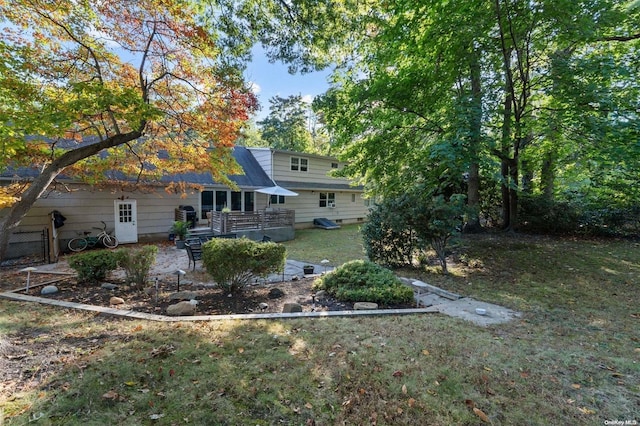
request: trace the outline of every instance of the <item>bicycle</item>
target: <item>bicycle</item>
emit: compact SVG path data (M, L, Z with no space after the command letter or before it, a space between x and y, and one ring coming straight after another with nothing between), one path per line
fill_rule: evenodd
M99 244L107 248L112 249L118 247L118 242L117 238L106 231L106 223L102 220L103 228L95 227L92 228L102 231L96 236L90 236L91 231L84 231L84 237L78 237L71 239L68 243L68 249L76 253L84 250L87 248L92 248Z

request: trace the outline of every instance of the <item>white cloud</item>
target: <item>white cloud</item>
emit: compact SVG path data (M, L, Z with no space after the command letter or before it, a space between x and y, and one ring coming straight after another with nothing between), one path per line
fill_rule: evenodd
M251 90L255 95L258 95L262 90L261 86L258 84L252 81L249 81L248 83Z

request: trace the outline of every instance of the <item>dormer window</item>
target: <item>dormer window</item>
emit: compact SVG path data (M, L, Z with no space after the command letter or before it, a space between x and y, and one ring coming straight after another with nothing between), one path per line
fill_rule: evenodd
M307 172L308 170L308 160L307 158L295 157L291 157L290 165L291 171Z

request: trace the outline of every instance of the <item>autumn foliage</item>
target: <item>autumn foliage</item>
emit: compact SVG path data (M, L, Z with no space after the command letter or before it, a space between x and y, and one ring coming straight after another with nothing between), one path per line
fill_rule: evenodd
M240 68L232 65L228 53L218 42L219 36L199 24L198 12L190 2L161 0L117 1L0 1L0 134L0 169L27 167L36 170L38 177L23 185L17 178L13 185L0 191L0 207L12 206L9 214L0 221L2 234L17 224L35 201L62 174L94 185L116 183L123 188L155 183L167 176L192 171L210 171L216 180L228 183L227 175L240 172L231 155L231 148L243 124L257 107L255 96L244 86ZM168 186L169 191L184 191L184 183L177 181Z
M1 41L3 71L0 81L1 91L10 95L1 104L3 150L0 154L0 164L42 168L65 152L86 144L138 131L144 136L108 147L108 155L94 155L82 158L60 170L67 176L79 178L94 184L121 179L129 181L133 177L138 182L155 182L164 175L191 170L211 170L217 179L224 180L228 171L235 171L229 152L239 129L256 106L256 99L244 87L237 71L226 67L215 38L196 22L196 13L183 2L144 0L133 2L123 1L83 2L0 1L0 15L5 17Z

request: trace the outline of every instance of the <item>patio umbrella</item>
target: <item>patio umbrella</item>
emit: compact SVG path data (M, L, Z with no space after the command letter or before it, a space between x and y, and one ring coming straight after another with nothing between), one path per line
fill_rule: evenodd
M255 191L257 192L270 195L285 196L298 196L298 193L288 190L278 185L275 185L275 186L258 189Z

